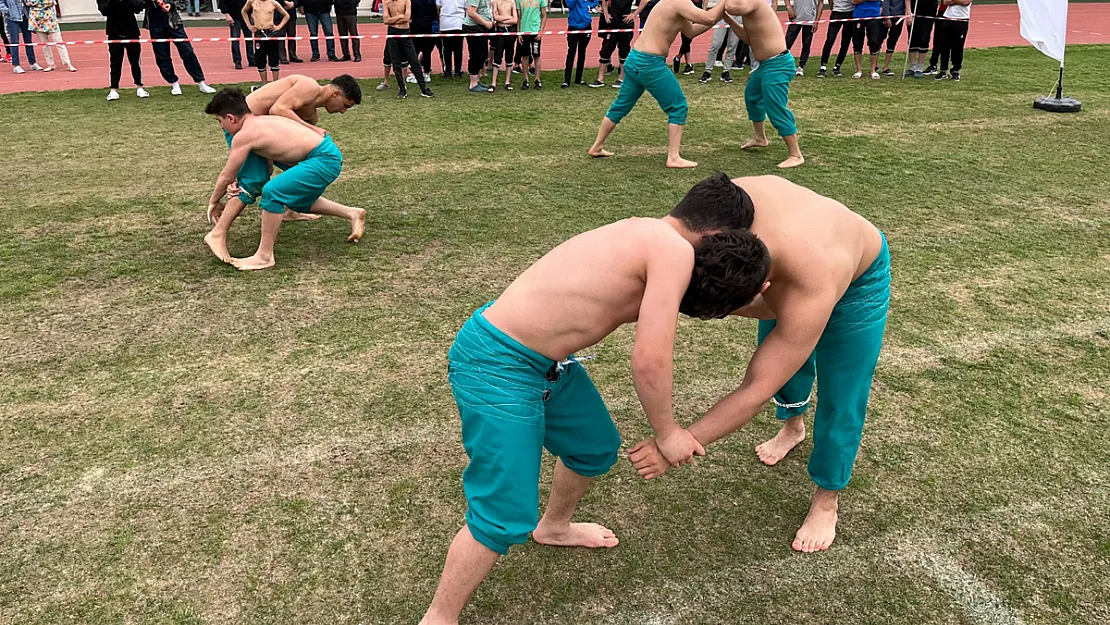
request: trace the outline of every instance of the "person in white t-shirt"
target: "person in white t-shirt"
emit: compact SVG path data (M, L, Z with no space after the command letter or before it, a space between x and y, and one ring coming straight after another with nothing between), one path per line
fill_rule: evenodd
M951 80L960 81L965 41L968 32L969 24L971 0L943 0L942 7L946 7L943 13L944 20L939 20L937 38L940 42L933 45L940 50L940 63L934 80L941 80L948 78L946 74L949 68L949 62L951 58Z
M443 74L445 78L462 76L463 37L461 37L463 21L466 15L467 0L436 0L436 4L439 10L439 32L443 35L447 35L442 38Z

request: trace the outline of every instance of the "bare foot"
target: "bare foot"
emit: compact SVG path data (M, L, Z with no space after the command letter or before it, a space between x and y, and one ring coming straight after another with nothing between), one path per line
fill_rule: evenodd
M588 151L589 155L594 158L601 158L610 157L614 154L602 148L597 148L591 147Z
M693 168L697 166L696 162L687 160L680 157L672 158L668 157L666 165L669 168Z
M357 217L351 220L352 230L350 235L347 240L350 242L355 243L359 242L364 233L365 227L365 219L366 211L363 209L357 209Z
M205 235L204 240L215 256L226 263L230 263L232 259L226 247L226 237L222 235L218 236L212 231Z
M741 149L755 149L767 147L770 145L769 140L765 138L760 139L754 138L750 139L745 143L741 147Z
M233 258L230 262L237 268L242 271L260 270L272 267L276 264L272 256L268 259L260 257L257 254L248 258L237 259Z
M800 156L791 156L778 165L779 168L793 168L805 163L804 157Z
M297 221L318 220L322 215L302 213L286 209L282 217L283 222Z
M797 532L791 547L796 551L807 553L827 550L835 539L838 516L837 493L833 491L824 491L820 489L815 495L809 512L804 522Z
M785 426L771 439L757 446L756 451L759 458L765 465L773 466L785 457L794 447L805 439L805 430L804 425L800 428Z
M537 527L532 536L535 541L542 544L557 546L598 548L602 547L611 548L618 545L619 541L612 531L600 525L592 523L572 523L558 531L554 531L542 526Z

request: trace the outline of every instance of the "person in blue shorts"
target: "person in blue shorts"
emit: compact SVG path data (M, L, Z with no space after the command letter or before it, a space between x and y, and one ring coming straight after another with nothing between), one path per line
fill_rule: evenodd
M253 116L242 92L234 88L226 88L216 94L204 110L208 114L216 116L222 129L231 136L229 157L217 180L208 208L209 222L234 218L244 205L258 201L263 213L261 238L257 252L249 258L230 258L225 246L212 239L211 232L204 240L218 257L221 246L226 258L220 258L242 270L264 269L275 265L273 246L286 209L302 213L312 213L342 217L351 223L352 231L348 241L357 242L364 232L365 210L319 201L327 187L338 178L342 168L342 156L329 134L323 137L310 127L279 115ZM237 209L226 211L222 199L230 191L236 203ZM280 163L286 170L271 179L270 175L273 163Z
M745 102L749 117L753 124L753 137L740 147L752 150L770 145L765 133L765 122L768 118L788 147L789 157L779 164L778 168L789 168L804 164L804 159L799 147L794 115L788 107L789 86L796 73L795 61L787 46L781 23L775 11L763 0L726 0L727 9L724 19L741 40L749 44L753 61L759 65L750 75L745 90ZM733 15L742 16L743 26L733 19Z
M596 158L613 156L604 146L605 141L617 126L632 110L645 90L652 95L668 118L668 145L666 166L670 168L691 168L697 166L696 162L683 159L680 154L681 141L688 110L686 98L674 73L670 70L667 60L671 46L680 32L691 39L711 29L724 15L726 4L722 2L712 9L704 10L698 8L689 0L660 0L652 10L646 24L623 65L623 79L617 96L602 121L595 142L588 151L589 156Z
M610 549L619 543L614 532L598 524L571 522L577 503L597 476L605 475L617 460L621 439L609 412L576 353L593 345L624 324L636 323L631 368L637 394L667 462L678 467L703 452L690 435L675 423L672 404L673 352L679 308L702 317L721 317L751 301L765 285L769 263L763 243L746 231L740 231L733 244L695 266L695 247L705 235L751 225L751 200L722 173L697 184L666 218L628 218L573 237L546 254L510 284L497 300L479 308L461 328L449 352L449 379L460 415L463 444L470 461L461 478L467 502L466 522L450 545L440 584L421 625L455 625L468 599L501 556L530 537L540 544ZM538 510L540 466L544 448L557 458L549 501L542 518Z

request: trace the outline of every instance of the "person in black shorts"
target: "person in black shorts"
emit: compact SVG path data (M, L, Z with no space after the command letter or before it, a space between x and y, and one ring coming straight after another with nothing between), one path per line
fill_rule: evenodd
M925 68L925 56L930 50L930 40L937 14L938 4L937 0L911 0L913 7L913 17L907 19L906 23L910 31L909 42L909 67L906 74L918 78L923 77Z
M284 37L284 28L289 19L289 15L283 6L275 0L249 0L243 7L241 14L252 34L255 44L254 61L263 85L268 84L267 69L268 64L272 80L278 80L280 68L280 47L283 43L273 37ZM275 12L281 14L281 20L275 25L274 18Z
M886 33L886 53L883 68L880 73L885 76L894 76L895 72L889 68L898 42L901 37L904 27L912 18L912 14L909 10L909 2L905 0L882 0L882 15L887 19L883 22Z
M607 71L613 71L612 56L614 51L618 52L618 64L616 68L617 76L614 87L619 88L621 84L621 73L625 62L630 51L634 33L632 32L634 18L631 14L631 0L601 0L602 15L599 27L599 36L603 41L600 53L599 77L588 85L594 88L603 87ZM630 32L605 32L613 30L627 30Z

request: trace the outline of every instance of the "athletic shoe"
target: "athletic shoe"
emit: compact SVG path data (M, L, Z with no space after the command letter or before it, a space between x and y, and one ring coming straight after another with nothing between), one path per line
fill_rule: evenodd
M522 84L521 89L522 91L526 91L530 89L530 85L528 80L526 79L525 79Z
M345 54L339 58L339 62L347 62L351 61L351 57L350 56Z
M542 89L542 85L541 81L537 79L537 80L534 81L534 89L538 90Z
M428 98L434 98L434 94L430 88L426 88L420 93L421 97Z
M803 77L804 75L804 69L800 66L796 68L795 72L795 76L799 77Z
M605 83L595 79L595 80L589 83L588 86L592 88L597 88L604 87Z
M384 82L380 82L374 89L380 91L388 89L389 87L388 83Z
M114 101L120 99L120 96L117 90L112 89L107 96L107 101Z
M31 70L36 71L43 71L43 68L36 62L37 63L33 63L30 67Z
M817 75L817 78L825 78L826 76L826 69L825 67L821 67Z
M908 69L904 72L903 77L914 77L916 72L915 70L911 68L912 69Z
M180 84L175 82L171 87L171 95L181 95L182 93L181 89Z
M891 77L896 76L895 72L888 68L882 71L881 74L885 76Z
M943 71L937 71L934 80L943 80L947 78L946 73Z
M712 74L706 70L702 75L699 80L700 83L704 84L708 83L711 79Z
M416 84L417 82L416 76L410 73L407 77L406 76L405 82L413 84Z
M937 71L937 67L934 65L930 65L925 69L923 73L926 75L934 75Z
M960 72L954 71L952 71L950 76L952 81L959 82L961 79Z
M838 66L833 68L833 76L838 78L842 76L840 68Z
M718 60L714 62L714 67L717 68L719 67L723 67L723 63L719 60Z
M13 73L16 74L21 74L25 73L25 70L20 66L17 65L13 67Z
M724 71L720 77L720 81L727 83L731 83L732 81L730 74L728 71Z
M680 67L680 57L676 56L672 60L673 73L678 75Z
M692 65L688 64L684 67L683 73L684 75L688 75L693 74L695 70L694 69Z
M405 99L407 96L407 91L408 90L403 87L402 88L398 93L398 99Z
M624 81L617 79L619 80L614 81L613 85L613 88L617 88L618 89L622 86L623 82Z
M924 77L924 74L922 70L915 70L913 74L914 78L920 79Z
M242 63L240 62L233 63L236 70L240 70L243 69Z
M583 80L579 80L574 83L574 84L583 86L587 86L588 84Z
M563 89L569 88L570 86L570 84L566 82L564 82L559 86Z
M136 93L139 98L147 98L151 95L142 87L138 87Z
M290 56L289 58L289 62L294 64L298 63L302 63L305 61L304 60L298 57L294 56ZM359 62L362 58L356 56L355 60Z
M203 81L198 83L198 88L201 93L207 94L211 94L216 92L216 90L207 84Z

